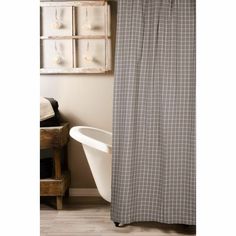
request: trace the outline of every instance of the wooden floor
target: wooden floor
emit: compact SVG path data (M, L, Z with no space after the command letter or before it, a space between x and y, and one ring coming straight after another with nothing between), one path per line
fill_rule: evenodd
M40 213L41 223L40 221L41 229L40 236L122 236L126 235L135 236L166 236L195 235L195 227L179 225L170 225L151 222L145 223L136 223L122 227L116 228L110 218L110 204L107 203L100 198L90 197L91 198L86 197L74 198L67 198L64 202L63 210L57 211L52 206L52 198L41 198L41 209Z

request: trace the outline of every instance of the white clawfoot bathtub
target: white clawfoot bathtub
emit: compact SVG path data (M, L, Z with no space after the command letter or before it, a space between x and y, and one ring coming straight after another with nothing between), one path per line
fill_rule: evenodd
M70 129L70 136L82 144L87 159L93 176L97 187L100 194L106 201L111 202L111 170L112 148L112 133L99 129L91 127L83 126L77 126Z

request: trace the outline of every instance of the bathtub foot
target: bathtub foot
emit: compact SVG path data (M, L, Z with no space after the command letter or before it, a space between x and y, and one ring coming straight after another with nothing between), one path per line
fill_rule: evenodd
M114 223L116 227L120 227L120 223L118 222L114 222Z

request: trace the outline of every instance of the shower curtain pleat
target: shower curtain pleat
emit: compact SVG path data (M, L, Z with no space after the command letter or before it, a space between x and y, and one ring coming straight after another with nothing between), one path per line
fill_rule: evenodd
M141 221L155 221L164 223L196 225L195 198L196 198L195 169L195 0L118 0L118 15L116 49L113 109L112 194L111 220L125 224Z

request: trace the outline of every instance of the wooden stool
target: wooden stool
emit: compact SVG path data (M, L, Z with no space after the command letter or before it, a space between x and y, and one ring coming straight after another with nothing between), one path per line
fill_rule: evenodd
M67 144L69 140L69 123L62 123L61 126L51 127L40 127L40 149L53 149L54 169L54 174L55 172L54 178L40 179L40 196L56 196L56 206L57 210L62 209L62 199L66 191L68 191L70 184L70 174L68 170L67 161ZM61 156L63 149L65 154L64 167L63 165L64 170L62 172L61 160Z

